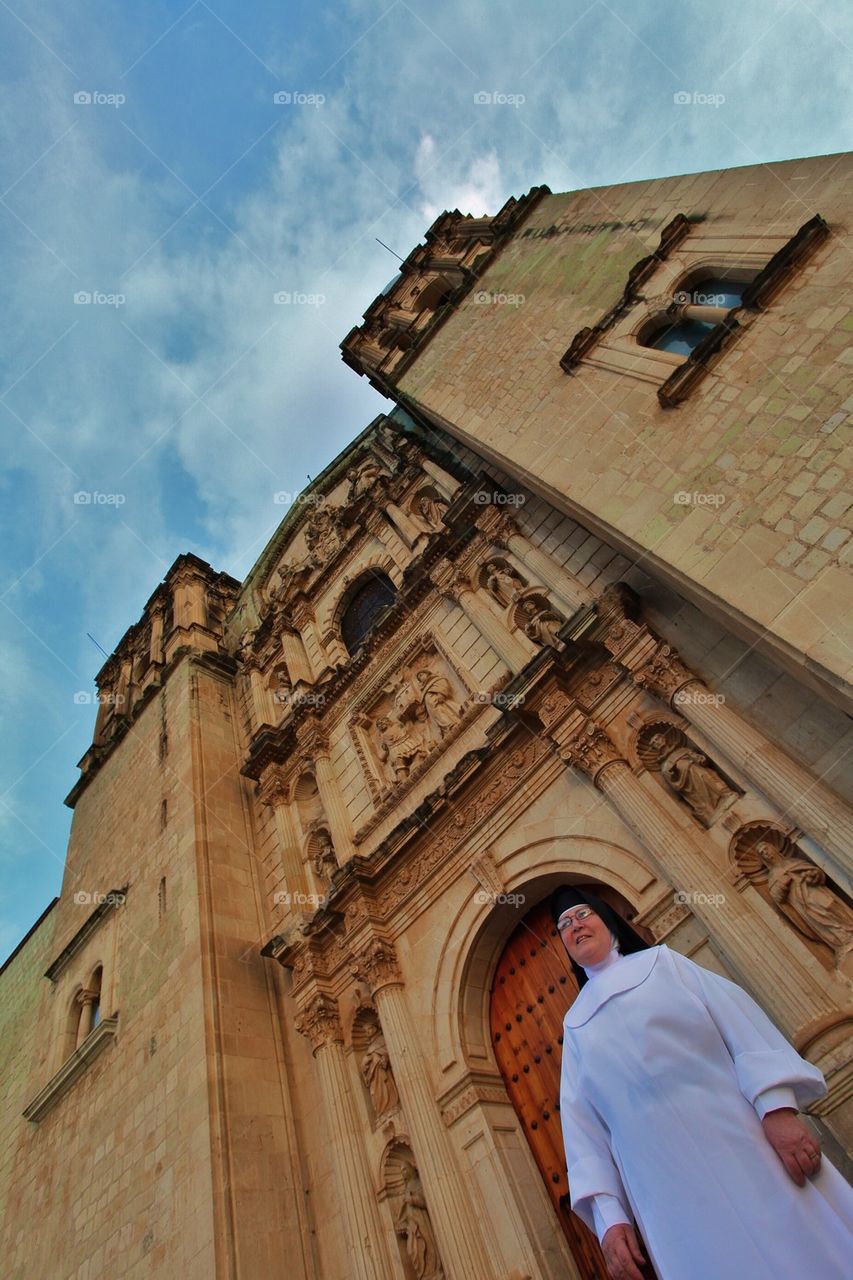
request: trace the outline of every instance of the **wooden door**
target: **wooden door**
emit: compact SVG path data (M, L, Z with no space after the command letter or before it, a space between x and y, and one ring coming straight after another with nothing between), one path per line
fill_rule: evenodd
M569 960L552 921L547 900L527 914L511 936L499 962L491 988L490 1027L496 1059L516 1111L583 1280L607 1280L607 1272L597 1239L569 1208L568 1187L559 1106L563 1019L578 990Z

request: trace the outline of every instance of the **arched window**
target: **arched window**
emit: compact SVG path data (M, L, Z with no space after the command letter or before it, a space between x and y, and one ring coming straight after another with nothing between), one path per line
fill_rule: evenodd
M693 279L688 286L678 289L674 296L674 302L665 316L660 317L645 328L639 336L640 344L677 355L688 356L741 302L748 280L724 276L703 275Z
M382 572L373 571L355 591L350 600L341 619L341 635L351 656L356 652L378 619L396 599L396 589L390 578Z

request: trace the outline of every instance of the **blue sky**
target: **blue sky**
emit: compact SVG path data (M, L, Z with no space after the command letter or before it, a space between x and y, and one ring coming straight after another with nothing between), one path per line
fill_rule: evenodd
M224 0L126 5L0 0L0 251L5 298L0 319L0 424L3 446L0 606L0 883L0 957L12 949L60 887L70 814L63 804L94 723L93 676L104 659L86 633L110 651L179 552L189 550L241 578L284 515L273 494L301 489L386 403L340 361L338 343L395 270L376 236L405 256L444 207L483 214L542 181L556 191L849 149L853 10L844 0L712 0L354 0L239 4ZM478 104L482 92L514 100ZM277 292L308 300L278 305ZM681 106L680 91L700 99Z

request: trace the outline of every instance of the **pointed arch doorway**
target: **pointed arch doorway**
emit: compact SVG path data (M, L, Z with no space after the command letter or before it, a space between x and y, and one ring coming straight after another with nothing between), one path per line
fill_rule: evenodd
M597 1238L570 1209L559 1107L563 1017L579 991L571 967L550 915L547 899L527 913L507 941L495 971L490 993L490 1033L497 1064L579 1271L583 1280L607 1280L608 1274ZM632 914L620 895L606 887L596 885L593 890L624 916ZM643 1275L655 1276L650 1268Z

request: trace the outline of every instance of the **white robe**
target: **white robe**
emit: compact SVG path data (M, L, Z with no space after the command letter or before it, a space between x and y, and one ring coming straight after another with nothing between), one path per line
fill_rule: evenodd
M561 1117L573 1209L600 1238L614 1222L636 1220L660 1280L849 1280L853 1275L853 1189L824 1156L818 1173L799 1189L764 1136L759 1116L786 1104L802 1109L827 1093L821 1071L801 1058L758 1006L741 988L662 945L624 957L596 969L565 1016L561 1088Z

